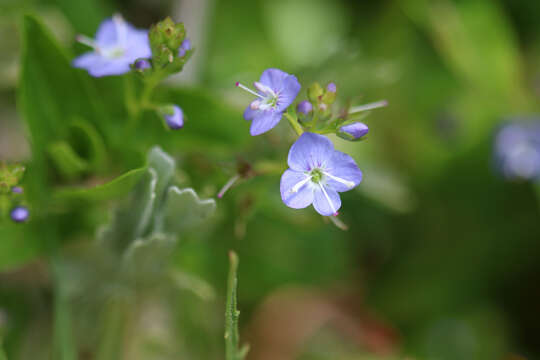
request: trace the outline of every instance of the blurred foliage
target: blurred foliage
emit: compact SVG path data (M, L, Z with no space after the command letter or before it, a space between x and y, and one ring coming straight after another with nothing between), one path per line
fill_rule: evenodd
M113 324L124 324L130 331L125 353L135 358L223 358L222 334L228 250L234 247L243 263L239 270L238 307L242 310L241 335L251 333L262 304L274 293L293 285L332 294L338 289L360 293L349 305L352 312L373 311L401 336L394 355L375 355L326 326L311 334L296 353L300 359L454 359L533 359L540 356L539 267L540 213L536 187L526 182L507 182L497 175L491 160L493 133L504 118L537 113L540 75L540 2L524 0L309 1L210 0L204 47L193 44L202 54L197 85L171 84L158 88L156 99L180 105L188 118L182 132L168 132L154 113L145 111L133 130L124 125L128 113L124 93L142 91L139 79L133 76L94 79L69 65L73 55L84 50L72 40L75 33L92 35L103 18L118 10L139 26L147 26L173 13L177 2L160 0L148 13L140 1L5 0L0 4L1 84L0 101L7 108L18 107L18 118L1 115L0 134L13 123L28 135L32 159L21 159L28 169L22 181L32 214L29 224L0 223L0 329L9 359L58 359L89 358L95 343L102 343L99 360L107 357L119 333ZM285 207L279 197L279 177L294 135L283 123L268 135L251 139L241 113L249 98L234 88L234 81L252 82L267 67L278 67L297 75L302 84L336 82L341 96L357 104L385 98L391 105L369 119L370 135L362 147L333 138L336 147L353 155L366 177L356 192L344 193L342 219L350 229L343 233L309 209L296 211ZM152 277L146 282L164 288L158 298L152 290L141 290L137 307L107 296L108 302L95 302L84 296L73 297L71 286L92 275L89 292L107 285L112 276L94 265L83 275L80 258L105 257L88 250L99 226L108 222L110 208L134 211L143 199L141 187L151 179L145 154L156 144L173 157L179 167L167 176L171 184L194 188L201 198L211 197L236 171L237 163L246 162L262 172L237 184L218 203L216 215L210 223L182 235L172 249L171 267L165 272L167 281ZM187 210L184 200L173 205L163 201L164 213L150 222L159 226L181 226L184 218L197 215ZM148 233L147 227L138 233L149 243L167 244L167 236ZM174 189L163 197L186 197L197 203L195 194ZM373 339L384 343L387 333L374 331ZM142 221L121 231L136 231ZM139 248L143 259L148 260L147 249ZM307 98L305 86L298 99ZM110 271L119 270L113 260Z

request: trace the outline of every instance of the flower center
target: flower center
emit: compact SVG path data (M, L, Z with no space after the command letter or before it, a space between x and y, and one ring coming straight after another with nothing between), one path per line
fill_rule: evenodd
M273 108L277 107L279 97L279 93L277 93L269 87L259 82L255 82L254 87L259 91L256 92L247 87L237 81L236 86L260 98L253 101L250 106L254 110L260 110L264 111Z
M317 184L321 182L324 174L323 171L317 168L314 169L310 171L311 181Z

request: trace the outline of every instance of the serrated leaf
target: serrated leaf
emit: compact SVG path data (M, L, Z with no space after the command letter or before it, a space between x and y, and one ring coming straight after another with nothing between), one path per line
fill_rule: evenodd
M157 181L156 171L150 168L147 169L127 200L114 212L110 225L100 230L98 236L99 241L112 247L116 250L121 252L128 247L132 241L143 236L147 229L152 217L152 212L156 197L155 192Z
M155 233L146 238L141 238L137 239L131 243L124 254L123 263L123 270L125 275L130 279L139 283L147 281L155 281L156 277L162 274L167 263L166 259L170 256L176 242L175 237L167 234L159 233Z
M216 204L214 199L207 199L201 200L193 189L189 188L180 190L177 186L171 186L168 191L163 210L163 229L165 232L178 233L190 229L199 225L213 214L216 208Z
M159 147L155 146L149 151L148 160L148 166L156 171L157 178L157 182L155 191L159 202L165 192L166 187L169 185L173 177L175 169L175 162L173 158L166 153Z

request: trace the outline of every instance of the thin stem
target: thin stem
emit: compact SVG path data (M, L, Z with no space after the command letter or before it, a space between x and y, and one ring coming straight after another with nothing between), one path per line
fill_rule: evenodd
M383 100L375 102L350 108L349 110L349 114L351 114L360 112L374 109L384 107L388 105L388 101L384 100Z
M287 113L284 113L284 115L287 119L289 122L289 123L298 136L302 135L303 131L302 127L301 126L298 122L296 118L291 115Z
M230 260L227 288L227 299L225 317L225 340L226 360L243 360L248 350L248 346L239 347L238 319L240 313L237 309L237 279L238 257L235 252L231 251L229 253L229 262Z

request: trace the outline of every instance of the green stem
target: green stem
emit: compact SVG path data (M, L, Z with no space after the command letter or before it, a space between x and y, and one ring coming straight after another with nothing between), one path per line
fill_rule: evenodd
M284 115L287 119L289 122L289 123L298 136L302 135L303 131L302 127L301 126L298 122L296 118L291 115L287 113L284 113Z
M238 317L240 313L237 309L237 279L238 257L235 252L231 251L229 253L229 258L230 264L228 278L226 311L225 316L225 340L226 360L242 360L247 353L249 347L245 346L239 349Z
M100 341L98 345L97 353L95 359L98 360L117 360L122 358L122 353L124 334L124 323L127 313L127 304L120 296L116 296L108 301L103 314L104 318L103 325L103 330L100 335Z
M54 300L54 345L55 359L68 360L77 360L77 351L73 336L72 323L71 308L68 295L65 290L63 282L62 269L57 259L53 259L51 265L53 269L55 287Z

